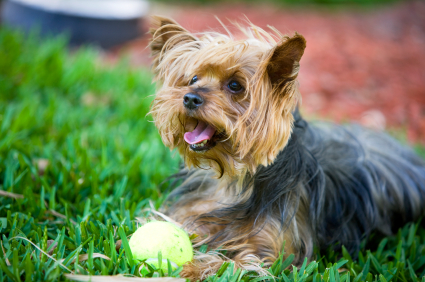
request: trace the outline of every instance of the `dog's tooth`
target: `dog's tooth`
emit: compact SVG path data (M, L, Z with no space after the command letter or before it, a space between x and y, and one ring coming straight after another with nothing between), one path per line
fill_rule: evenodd
M205 140L204 140L198 143L192 144L192 148L193 147L197 148L202 147L206 145L208 143L209 139Z

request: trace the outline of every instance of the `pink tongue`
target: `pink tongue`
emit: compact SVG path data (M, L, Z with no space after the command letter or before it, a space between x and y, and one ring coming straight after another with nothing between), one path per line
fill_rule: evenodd
M211 139L214 134L216 130L210 125L202 121L198 121L198 123L194 131L185 133L184 136L185 141L190 144L194 144L199 143L205 140Z

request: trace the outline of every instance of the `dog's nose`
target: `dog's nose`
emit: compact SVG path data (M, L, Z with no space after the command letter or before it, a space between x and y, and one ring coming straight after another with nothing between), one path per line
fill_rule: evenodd
M193 110L197 108L203 104L204 102L203 98L199 95L194 93L188 93L184 96L183 101L183 103L186 108L192 110Z

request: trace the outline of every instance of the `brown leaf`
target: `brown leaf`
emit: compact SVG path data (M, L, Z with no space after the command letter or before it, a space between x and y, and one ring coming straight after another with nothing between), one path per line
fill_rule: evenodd
M51 245L53 245L49 251L48 252L49 255L52 255L58 244L57 243L55 240L47 240L47 249L46 247L47 251L49 249Z
M3 254L4 259L5 257L6 265L9 266L11 265L7 257L6 258L6 253L3 246L2 241L0 241L1 247Z
M12 198L16 199L20 199L24 198L24 196L20 194L16 194L11 192L3 191L5 190L0 190L0 196Z
M109 260L111 259L107 256L103 254L99 253L93 253L93 259L96 258L101 258ZM88 260L88 254L82 254L78 256L78 259L81 263L81 261L85 261ZM71 261L74 262L75 262L76 258L75 258ZM62 262L66 259L61 259L60 262Z
M120 249L122 244L122 240L118 240L115 244L116 253L117 252L119 252L119 248Z
M47 211L49 213L55 216L60 218L64 219L68 218L66 216L54 210L51 209ZM78 223L74 221L75 220L70 219L70 222L75 225ZM47 203L45 203L46 205L46 207L48 207Z

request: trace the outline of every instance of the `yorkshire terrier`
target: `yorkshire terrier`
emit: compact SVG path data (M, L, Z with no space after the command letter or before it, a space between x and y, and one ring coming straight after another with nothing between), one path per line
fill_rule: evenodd
M307 123L297 110L301 99L296 79L306 44L304 37L296 33L291 37L283 35L272 27L270 33L250 23L246 28L237 25L244 35L243 39L214 32L192 34L170 18L156 16L153 20L150 46L153 59L153 71L159 87L151 107L151 114L165 145L172 149L176 148L183 158L186 168L179 174L185 180L170 196L173 201L167 212L170 217L195 231L210 248L220 247L227 250L226 256L247 269L261 261L263 266L273 262L282 251L286 254L295 254L294 265L313 256L313 249L345 246L352 254L358 251L361 240L374 230L390 235L404 223L416 220L425 213L425 162L409 149L404 147L387 135L356 125L339 126L326 123ZM199 258L183 267L182 276L197 280L217 271L224 259Z

